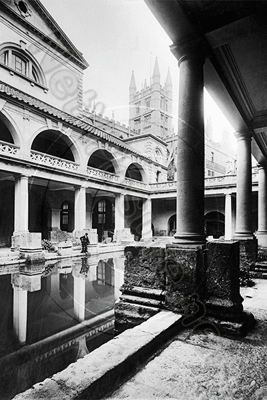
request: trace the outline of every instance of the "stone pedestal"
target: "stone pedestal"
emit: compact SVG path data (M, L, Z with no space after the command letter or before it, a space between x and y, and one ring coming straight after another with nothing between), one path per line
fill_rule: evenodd
M12 237L12 250L19 250L24 253L35 253L40 252L42 251L41 238L41 233L19 232L14 232L13 236Z
M203 303L205 292L205 271L204 246L183 246L167 245L166 254L165 270L166 272L166 306L169 310L186 315L195 314L197 308L199 308L199 303ZM200 315L195 315L196 319L198 319Z
M240 271L244 273L248 273L255 265L257 259L258 247L258 240L254 237L253 239L239 240L240 246Z
M240 275L239 260L239 247L240 243L237 241L216 241L207 244L207 259L206 282L206 302L207 316L209 320L217 325L219 334L235 336L244 336L247 332L248 328L254 323L254 318L251 314L243 312L243 299L240 294L240 288L239 279Z
M62 242L58 243L58 251L57 249L58 255L63 256L71 256L73 252L73 248L72 243L71 241L64 241L66 242Z
M153 248L129 246L125 248L125 260L124 283L122 286L122 293L119 300L115 305L115 332L119 333L127 329L140 324L158 312L162 307L164 300L165 278L164 264L165 260L165 248Z

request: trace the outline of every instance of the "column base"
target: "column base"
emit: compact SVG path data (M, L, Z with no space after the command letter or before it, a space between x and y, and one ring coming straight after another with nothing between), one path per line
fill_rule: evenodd
M216 317L208 316L208 324L207 329L210 329L209 325L216 327L219 335L226 337L244 337L248 334L249 330L253 328L256 323L255 317L251 313L243 311L235 321L230 321L225 319L221 316L220 318Z
M205 244L206 242L206 237L205 235L197 234L185 234L179 235L178 233L174 235L173 245L174 244L186 244L190 245L201 244Z
M256 237L258 241L258 244L259 246L267 248L267 231L260 231L256 232Z
M250 240L255 239L255 235L251 232L235 232L234 234L234 238L232 239L237 240Z

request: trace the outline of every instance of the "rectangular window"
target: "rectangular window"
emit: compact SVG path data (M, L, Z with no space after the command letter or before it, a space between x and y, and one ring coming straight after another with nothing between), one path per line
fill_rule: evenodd
M214 162L214 152L211 152L211 161Z
M25 76L26 76L26 61L22 59L22 58L17 55L13 53L12 55L13 57L13 65L15 70Z

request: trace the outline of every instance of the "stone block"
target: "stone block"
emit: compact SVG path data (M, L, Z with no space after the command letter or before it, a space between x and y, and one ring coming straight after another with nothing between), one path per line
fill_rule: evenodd
M32 292L39 291L41 288L41 275L42 274L29 276L30 275L24 275L20 273L16 273L11 275L11 281L13 288L17 288L21 290L27 290L28 292Z
M117 243L124 242L129 242L134 241L134 235L130 233L130 228L123 228L125 229L117 230L116 229L115 234L113 240L114 241L119 242Z
M258 246L258 242L256 238L252 238L254 239L239 240L240 246L240 270L243 272L249 272L254 266L256 262L257 258Z
M130 303L122 301L115 302L114 312L115 318L115 332L120 333L124 331L140 324L147 320L154 315L160 311L160 308L148 306L142 304L136 303Z
M167 283L166 284L166 305L167 309L180 313L184 315L193 314L197 312L203 313L204 306L200 306L203 302L205 291L205 267L204 250L201 248L184 248L177 246L167 246L165 267ZM197 319L200 316L196 316Z
M239 241L216 241L207 244L207 251L206 290L207 288L206 301L207 309L211 315L219 315L229 319L237 319L243 308L242 303L243 299L240 294L240 289L239 278L240 274L239 263Z
M161 248L152 247L132 246L127 246L125 249L125 260L124 283L123 287L130 288L134 286L142 287L146 288L165 289L165 273L164 269L165 261L165 249Z
M31 233L33 232L24 232L22 233L15 233L12 237L12 249L15 250L19 250L24 253L30 252L31 253L36 252L40 252L42 251L41 238L41 233L37 232Z
M58 243L58 255L63 256L71 256L73 251L72 242L70 241L64 241L66 242L62 242Z

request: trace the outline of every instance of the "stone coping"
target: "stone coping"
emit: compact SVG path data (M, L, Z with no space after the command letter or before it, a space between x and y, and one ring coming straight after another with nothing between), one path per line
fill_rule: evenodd
M181 322L182 318L180 314L176 314L169 311L161 311L143 323L122 333L76 362L70 365L64 370L41 382L36 384L31 388L26 391L15 396L13 400L35 400L44 399L55 400L62 399L66 400L83 399L95 399L106 396L115 390L131 376L135 373L140 366L165 342L170 339L182 329Z

